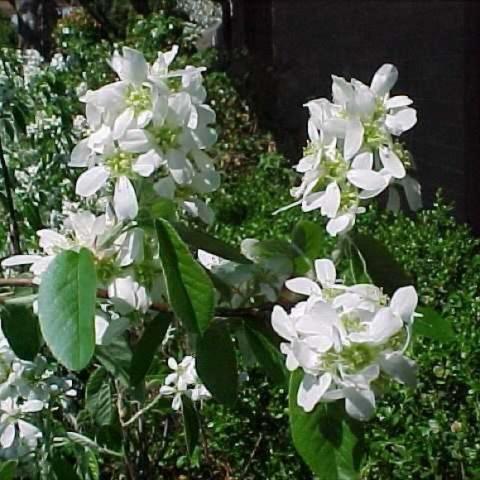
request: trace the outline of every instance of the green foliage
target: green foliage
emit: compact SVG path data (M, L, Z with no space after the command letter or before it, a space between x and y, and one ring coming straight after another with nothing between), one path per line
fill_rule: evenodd
M35 356L39 353L41 345L40 333L38 323L38 319L29 306L6 304L0 313L1 323L1 328L12 349L18 357L24 360L30 361L34 360Z
M170 223L160 218L156 223L159 246L159 253L164 275L170 305L177 316L191 333L204 333L212 319L215 301L214 294L214 288L210 279L205 271L192 256L188 248Z
M130 371L130 377L132 385L136 386L143 381L153 362L156 353L165 336L172 319L172 313L160 313L146 325L142 336L135 346L133 353Z
M362 454L361 443L361 428L359 424L348 417L344 411L342 406L337 403L331 404L318 404L312 412L307 414L297 403L297 393L304 374L301 370L297 370L291 374L289 393L289 404L290 422L293 440L296 447L301 456L320 480L352 480L359 479L359 467Z
M11 48L15 48L17 39L16 37L16 33L10 20L10 19L5 16L0 11L0 48L10 47Z
M196 345L196 367L200 378L214 398L225 405L234 406L237 400L238 392L238 377L236 356L230 333L227 326L221 323L213 323L202 336L198 338Z
M90 251L82 248L79 253L72 251L64 251L56 256L43 276L39 292L38 304L40 325L43 338L58 361L66 367L73 370L80 370L87 366L94 352L95 342L95 328L94 321L96 298L96 277L93 257Z

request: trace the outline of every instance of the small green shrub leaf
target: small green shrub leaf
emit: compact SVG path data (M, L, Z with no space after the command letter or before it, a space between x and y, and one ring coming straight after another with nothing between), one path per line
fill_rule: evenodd
M412 279L404 270L384 244L372 237L361 234L355 234L353 238L354 243L360 252L366 264L368 273L376 285L383 288L386 293L390 295L398 288L412 284Z
M172 319L172 315L168 313L159 313L146 327L141 338L135 346L133 352L130 370L130 379L133 386L140 384L145 377L153 361L155 354L165 335Z
M449 343L455 341L455 333L450 321L442 316L436 311L429 307L418 307L417 312L423 315L421 317L417 317L413 324L413 331L415 335L423 336L445 343Z
M180 223L176 223L175 227L179 235L186 243L195 248L204 250L225 259L242 264L251 264L252 262L248 259L237 249L219 239L199 230L188 227Z
M111 425L113 418L112 394L109 379L106 370L102 367L98 367L91 375L86 386L86 408L92 416L96 423L100 426Z
M214 294L214 288L208 275L205 271L192 256L188 248L170 223L160 218L156 223L159 245L159 253L163 269L170 305L177 316L191 333L203 333L207 328L213 316L215 299Z
M191 457L198 443L200 426L197 412L191 399L183 395L182 398L182 412L184 424L184 429L187 451Z
M34 314L31 307L27 306L11 304L7 304L1 313L1 322L2 330L10 346L16 355L20 358L27 361L33 361L40 349L41 345L41 341L40 332L38 324L38 319Z
M283 356L267 337L260 332L247 325L245 327L245 333L250 347L259 363L265 371L272 382L281 385L286 383L286 373Z
M315 474L319 480L354 480L359 478L359 465L362 453L361 446L358 436L360 428L358 423L347 418L339 402L329 404L319 403L313 411L309 413L305 412L297 403L297 393L304 374L300 368L291 374L289 393L289 404L290 426L294 444L298 452L306 463Z
M42 278L38 298L40 326L43 337L52 353L62 365L72 370L80 370L87 366L93 356L95 345L95 331L94 322L96 295L96 274L92 253L86 249L81 249L79 253L72 251L65 251L57 255Z
M204 384L216 400L227 405L232 406L236 403L238 390L238 377L236 356L232 340L228 329L225 325L217 323L210 326L203 336L198 338L196 346L196 365L198 373Z

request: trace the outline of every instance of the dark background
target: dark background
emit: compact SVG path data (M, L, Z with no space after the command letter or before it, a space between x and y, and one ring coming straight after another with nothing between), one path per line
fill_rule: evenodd
M232 0L228 9L225 32L227 46L232 49L247 48L249 74L247 85L253 96L255 106L266 126L274 130L279 147L292 160L299 158L306 136L307 111L302 106L308 99L331 96L331 73L349 78L353 75L368 84L375 70L385 62L394 63L401 74L393 93L410 95L418 112L419 121L415 128L404 136L419 168L418 176L422 185L425 205L431 205L437 189L441 187L447 200L455 201L457 218L470 222L476 233L480 235L480 115L479 91L480 87L480 42L479 37L480 1L410 1L388 0L381 1L297 0Z

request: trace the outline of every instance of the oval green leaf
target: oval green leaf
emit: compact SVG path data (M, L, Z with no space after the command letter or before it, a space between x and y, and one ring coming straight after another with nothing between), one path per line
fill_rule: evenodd
M289 411L291 432L295 447L305 462L315 474L319 480L355 480L359 478L360 461L363 454L362 443L359 439L361 432L360 425L346 416L343 408L339 402L327 404L319 403L313 411L309 413L305 412L297 403L297 394L299 386L303 378L303 372L300 368L291 374L289 393Z
M159 253L164 273L169 302L176 315L191 333L203 333L207 328L213 316L215 303L214 288L211 280L206 272L193 257L188 248L170 223L160 218L156 223L157 232L159 243Z
M72 251L64 251L56 256L43 276L39 291L38 306L41 332L45 341L52 353L62 365L71 370L80 370L87 366L91 359L94 352L95 342L95 331L94 322L96 295L96 275L93 257L90 251L82 248L79 253Z
M207 388L216 400L227 405L232 406L236 403L238 390L238 376L236 356L232 340L227 327L222 324L213 324L205 333L203 336L198 338L196 346L196 366L198 374Z
M417 312L423 315L416 318L413 324L413 331L415 335L423 336L445 343L452 343L455 339L455 333L450 321L442 316L436 311L429 307L418 307Z

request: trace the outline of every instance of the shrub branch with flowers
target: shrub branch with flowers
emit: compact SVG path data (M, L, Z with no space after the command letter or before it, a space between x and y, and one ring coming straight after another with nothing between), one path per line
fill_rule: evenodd
M409 172L413 169L411 154L397 138L416 124L416 112L409 97L389 95L399 75L393 64L380 66L370 85L333 76L333 101L320 99L309 102L308 145L295 170L303 175L300 185L291 191L295 203L279 210L300 204L303 213L318 210L327 220L326 231L338 240L330 258L317 258L316 251L324 227L308 220L299 221L290 241L244 239L239 250L206 233L202 227L215 221L207 196L219 188L220 177L209 151L216 141L215 112L207 103L201 67L173 68L178 48L174 46L149 64L141 52L126 46L108 60L117 77L114 82L81 94L86 118L80 122L85 135L71 151L69 166L82 171L75 185L79 198L56 229L38 229L40 252L14 255L2 261L2 268L24 272L0 279L0 286L12 288L0 297L2 309L0 416L0 457L23 463L36 456L43 478L71 470L85 478L98 478L98 458L109 455L124 458L129 478L141 478L152 459L134 459L125 444L117 450L83 434L80 420L70 413L77 396L85 394L86 416L103 427L116 417L122 431L143 420L147 413L166 400L183 418L188 454L193 455L202 430L199 415L203 401L215 401L234 407L240 386L236 343L231 334L242 330L251 350L272 381L282 383L290 375L289 412L293 441L298 451L318 479L358 478L362 455L362 423L372 418L390 379L415 388L417 367L408 354L415 324L441 326L435 313L417 306L417 294L407 275L379 242L355 233L355 220L369 200L388 190L388 207L399 209L402 189L411 209L421 206L420 187ZM165 342L177 341L181 355L162 359L172 373L146 384L145 379ZM85 371L89 375L84 393L77 388ZM71 454L82 459L74 470L67 460Z

